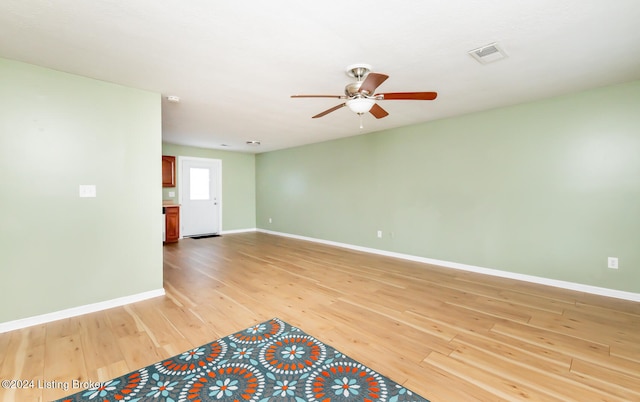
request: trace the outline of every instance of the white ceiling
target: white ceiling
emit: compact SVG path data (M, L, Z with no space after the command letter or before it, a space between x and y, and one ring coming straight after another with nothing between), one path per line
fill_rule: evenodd
M0 5L0 56L163 94L163 140L173 143L246 152L263 152L418 123L597 87L640 79L640 0L408 0L397 2L386 0L355 1L329 0L310 2L297 0L241 1L188 0L1 0ZM358 116L345 107L317 120L310 117L343 101L336 99L290 99L293 94L343 94L344 86L352 80L345 73L346 66L355 63L370 63L375 71L390 75L377 92L436 91L440 94L436 101L380 101L390 115L380 121L366 114L360 130ZM508 53L508 58L482 66L467 51L496 41ZM180 104L166 102L167 94L181 97ZM260 147L247 146L245 140L261 140Z

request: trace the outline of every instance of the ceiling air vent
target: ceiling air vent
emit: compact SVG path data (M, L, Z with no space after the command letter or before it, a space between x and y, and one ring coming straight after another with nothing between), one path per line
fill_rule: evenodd
M499 60L500 60L506 57L506 54L497 43L494 43L469 51L469 54L479 62L485 64Z

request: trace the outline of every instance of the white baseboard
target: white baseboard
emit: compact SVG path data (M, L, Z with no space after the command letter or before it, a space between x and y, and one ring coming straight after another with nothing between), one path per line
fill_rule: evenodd
M226 234L243 233L251 232L255 232L258 230L255 228L247 228L245 229L240 229L221 231L220 234L222 235Z
M434 265L489 275L499 277L512 279L555 287L609 297L627 300L636 302L640 302L640 293L629 292L564 281L529 275L470 265L393 252L326 240L280 232L271 231L263 229L257 229L257 231L270 234L302 240L325 244L358 251L397 258Z
M49 313L8 322L0 323L0 333L2 333L59 320L104 310L165 295L165 290L162 288L154 290L100 302Z

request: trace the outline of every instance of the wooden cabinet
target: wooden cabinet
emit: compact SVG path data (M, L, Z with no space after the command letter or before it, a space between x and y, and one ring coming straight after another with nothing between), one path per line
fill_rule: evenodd
M162 155L162 183L163 187L176 187L176 182L175 177L176 173L175 160L175 156L170 156Z
M165 214L165 243L177 242L180 236L180 229L179 206L164 206Z

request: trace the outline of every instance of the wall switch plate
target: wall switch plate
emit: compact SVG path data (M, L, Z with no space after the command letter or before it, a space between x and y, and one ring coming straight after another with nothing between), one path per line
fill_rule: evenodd
M618 258L616 257L608 257L607 262L607 264L608 268L613 269L618 269Z
M382 238L382 231L380 230L377 231L377 236L378 238Z
M169 191L168 194L168 196L173 198L174 196L175 198L175 191Z
M97 193L96 192L96 186L94 185L79 185L79 197L84 198L92 198L96 197Z
M272 218L269 218L268 222L269 220L269 223L272 223Z

